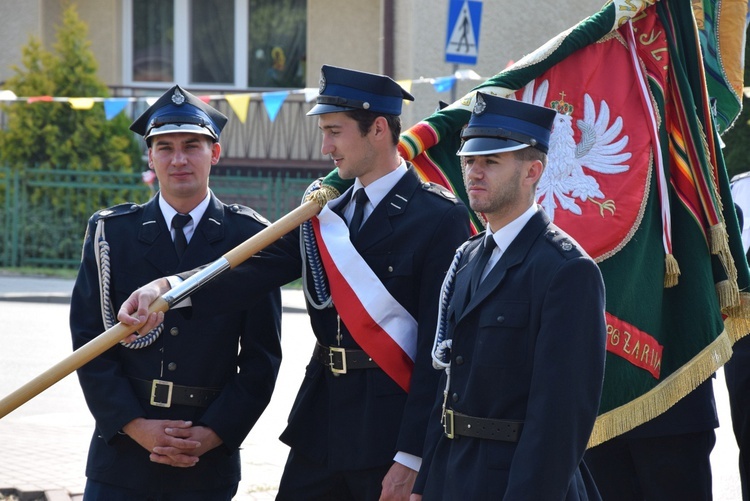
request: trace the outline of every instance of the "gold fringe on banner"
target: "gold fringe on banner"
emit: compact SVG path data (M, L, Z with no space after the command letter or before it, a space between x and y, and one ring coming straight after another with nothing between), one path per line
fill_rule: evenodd
M729 280L724 280L715 284L715 287L721 310L725 314L733 308L740 306L740 297L739 290L736 283Z
M588 444L588 448L593 447L622 434L654 418L667 410L709 378L714 373L731 357L731 347L732 343L726 329L720 336L700 352L691 360L666 378L657 386L645 394L619 407L598 416Z
M740 305L729 308L726 314L728 315L725 321L725 327L731 340L735 342L742 338L750 333L750 293L744 291L739 293L740 297Z
M673 254L670 253L665 255L665 270L664 287L669 288L673 287L677 285L680 272L679 266L677 261Z

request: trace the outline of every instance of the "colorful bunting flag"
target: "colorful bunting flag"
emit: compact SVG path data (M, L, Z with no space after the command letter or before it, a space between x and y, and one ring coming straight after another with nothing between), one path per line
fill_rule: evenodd
M233 111L240 121L243 125L246 122L248 111L250 99L250 94L226 94L226 99Z
M94 100L91 98L69 98L68 102L72 109L77 110L90 110L94 105Z
M262 97L264 104L270 120L274 122L279 111L283 103L289 94L288 90L278 92L268 92L263 94Z
M456 76L449 76L447 77L441 77L433 79L432 83L435 91L439 93L446 92L452 89L456 82Z
M103 101L106 119L111 120L121 112L122 112L130 101L128 98L108 98Z

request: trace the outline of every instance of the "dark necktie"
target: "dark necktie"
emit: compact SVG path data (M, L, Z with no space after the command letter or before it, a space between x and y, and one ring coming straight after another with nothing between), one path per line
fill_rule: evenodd
M174 242L177 255L181 258L187 246L187 240L183 229L192 219L190 215L177 213L172 220L172 226L175 231Z
M496 247L496 243L493 237L489 236L485 236L482 245L482 249L472 273L471 282L471 291L472 295L475 293L478 287L485 268L491 256L493 251Z
M356 240L359 230L363 222L365 206L369 199L368 198L364 188L360 188L354 193L355 207L353 215L349 225L350 235L350 239L353 243Z

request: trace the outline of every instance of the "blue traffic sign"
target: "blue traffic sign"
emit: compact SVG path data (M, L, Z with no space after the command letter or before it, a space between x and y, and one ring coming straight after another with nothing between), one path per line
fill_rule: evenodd
M445 52L445 58L446 62L466 64L476 64L478 55L482 2L475 0L450 0Z

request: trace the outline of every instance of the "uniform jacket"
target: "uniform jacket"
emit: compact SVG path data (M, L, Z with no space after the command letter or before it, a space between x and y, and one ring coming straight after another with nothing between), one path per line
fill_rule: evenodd
M135 351L118 345L78 370L78 376L88 405L96 421L96 429L92 438L86 472L88 477L102 482L151 492L209 489L238 483L240 476L240 464L238 448L270 400L281 358L280 335L280 293L278 289L246 301L245 309L230 313L214 313L209 303L202 311L192 308L176 309L166 313L163 332L154 344ZM267 225L253 210L238 205L226 206L211 194L210 204L198 225L181 260L177 256L170 234L155 197L144 205L125 204L96 214L90 219L84 244L82 262L72 296L70 320L74 348L78 348L105 330L101 315L98 274L95 260L93 238L98 219L105 219L105 234L110 247L110 296L114 314L132 291L151 280L213 261ZM149 462L149 453L121 431L123 426L137 417L189 420L212 429L223 439L223 445L203 455L195 467L184 469ZM167 380L180 385L222 389L220 395L207 407L173 406L169 408L155 407L135 393L129 377ZM215 294L210 303L221 303L221 296Z
M407 172L364 222L354 245L391 294L418 322L417 358L408 395L380 369L357 369L336 377L315 359L310 361L281 439L298 453L320 462L326 462L333 471L378 467L389 464L398 450L421 457L427 418L434 399L439 374L432 369L430 354L436 326L439 289L456 249L469 235L468 210L451 193L436 185L422 182L412 167ZM226 292L224 306L230 309L249 294L257 294L269 280L280 286L300 277L302 268L298 231L294 231L265 250L197 292L192 296L195 307L208 299L219 286ZM317 310L308 303L308 310L316 340L326 346L336 346L339 324L335 308ZM341 322L341 346L350 349L360 349ZM351 189L331 204L340 214L351 197ZM299 343L309 343L311 353L315 344L300 338Z
M468 210L451 193L433 184L421 182L412 166L361 226L354 246L394 298L418 321L417 357L408 395L380 369L351 370L345 375L335 376L328 368L313 359L307 367L305 376L289 416L288 426L280 438L297 452L317 461L326 461L331 470L359 469L388 465L397 450L421 457L427 420L437 387L438 374L432 367L430 354L436 326L439 290L457 247L469 237ZM339 326L336 308L316 309L308 305L312 328L318 342L326 346L338 346L337 333L341 333L340 346L350 349L360 349L342 322ZM330 206L340 215L351 197L352 188Z
M604 285L598 268L573 240L551 223L541 209L527 223L471 297L468 284L483 240L475 237L466 249L457 269L454 294L447 311L447 337L452 338L450 387L447 400L450 409L470 416L520 421L524 424L517 443L460 436L452 440L444 436L440 418L442 395L430 418L424 461L414 489L430 501L440 499L575 500L598 499L598 494L582 461L584 451L597 415L602 386L605 355Z

